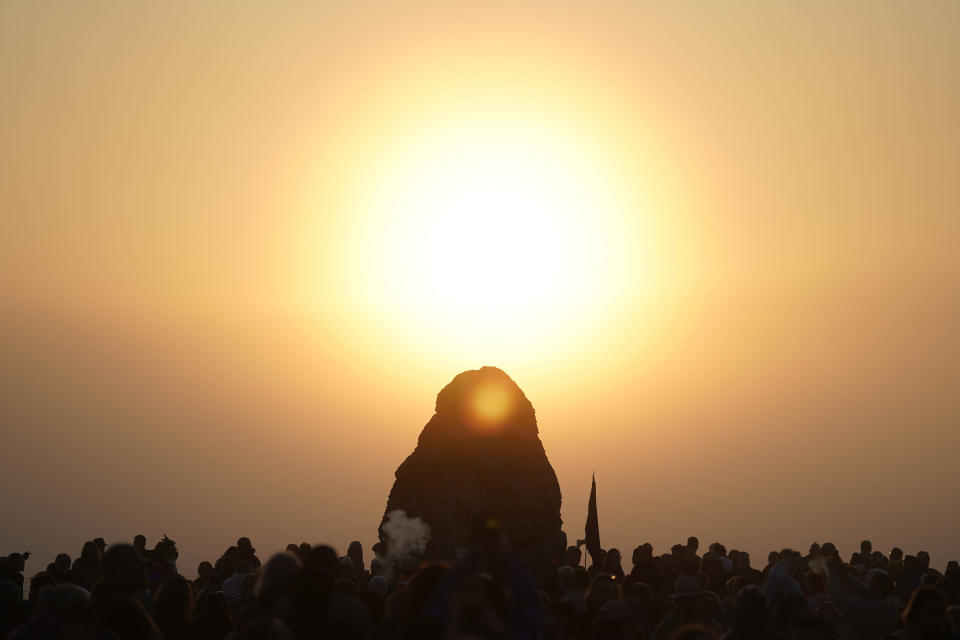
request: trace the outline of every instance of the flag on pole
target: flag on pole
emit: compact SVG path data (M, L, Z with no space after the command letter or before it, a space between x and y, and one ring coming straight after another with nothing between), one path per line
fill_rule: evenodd
M594 566L601 567L601 549L599 535L599 530L596 497L596 484L595 475L592 478L592 483L588 506L588 513L585 528L585 539L578 541L578 546L585 544Z

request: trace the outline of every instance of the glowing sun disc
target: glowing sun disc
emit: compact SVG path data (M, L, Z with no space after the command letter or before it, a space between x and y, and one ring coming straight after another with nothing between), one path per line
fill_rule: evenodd
M473 416L480 427L488 430L497 428L508 414L513 407L512 400L509 391L496 384L488 384L477 389L473 394L470 404Z
M417 341L449 345L469 343L474 352L490 356L487 346L517 349L549 339L555 344L586 328L591 316L615 295L629 271L625 268L625 235L618 225L625 208L617 189L612 185L595 148L548 123L526 119L487 118L432 123L391 144L371 174L357 226L357 278L361 295L395 326L415 335Z

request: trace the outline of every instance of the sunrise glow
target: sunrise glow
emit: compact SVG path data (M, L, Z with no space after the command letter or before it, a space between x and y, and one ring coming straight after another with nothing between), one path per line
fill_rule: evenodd
M508 390L497 384L488 384L475 391L470 403L475 419L474 423L478 429L486 431L495 431L501 424L512 408L511 396Z
M574 336L590 328L623 291L643 278L644 248L633 239L634 225L643 213L610 171L613 159L574 126L524 114L502 114L480 118L468 113L400 132L398 142L372 164L373 178L353 234L356 250L350 274L358 294L395 319L399 332L408 338L458 346L469 335L472 348L559 349Z

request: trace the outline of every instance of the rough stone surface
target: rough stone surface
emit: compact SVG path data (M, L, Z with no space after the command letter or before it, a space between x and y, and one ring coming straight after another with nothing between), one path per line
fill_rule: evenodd
M479 522L491 516L497 517L512 548L523 553L533 566L542 566L562 551L561 495L558 481L540 440L533 406L513 380L499 368L485 367L460 373L438 394L435 414L422 430L415 450L398 468L384 515L400 508L411 517L420 517L431 527L431 537L422 559L453 559L456 550L470 545ZM485 421L475 415L476 395L492 388L508 399L506 411L499 420ZM381 524L380 539L383 545L387 544Z

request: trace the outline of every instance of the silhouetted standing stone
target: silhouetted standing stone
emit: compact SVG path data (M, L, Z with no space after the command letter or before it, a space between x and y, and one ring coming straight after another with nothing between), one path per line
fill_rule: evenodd
M427 559L452 559L457 548L469 546L478 523L488 516L496 516L513 549L520 551L535 565L542 565L563 551L560 510L561 496L558 480L541 443L533 407L516 383L500 369L491 366L458 374L438 395L435 414L421 432L416 449L398 468L385 513L401 508L410 517L420 517L431 527L431 537L423 557ZM381 523L380 537L382 545L387 545Z

